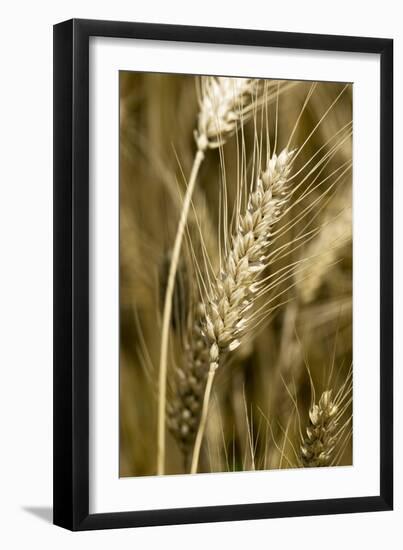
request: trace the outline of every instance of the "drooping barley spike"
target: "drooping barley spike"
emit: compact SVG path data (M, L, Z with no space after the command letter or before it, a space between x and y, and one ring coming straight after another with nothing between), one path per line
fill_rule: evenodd
M337 441L337 437L336 432L338 427L337 414L339 411L339 407L332 398L332 390L328 390L323 392L319 400L318 404L313 404L309 411L309 424L306 430L306 436L301 445L301 461L304 467L318 467L329 466L332 460Z
M204 336L199 318L196 317L192 329L189 341L185 347L184 357L180 367L176 368L174 375L174 391L167 405L167 424L170 431L176 440L186 462L193 445L199 423L206 380L209 364L209 350Z
M267 256L273 225L279 220L290 197L287 181L290 171L290 162L294 152L284 149L279 155L273 154L266 169L258 178L254 189L250 194L246 211L239 215L236 230L219 274L216 279L213 289L206 301L205 330L210 343L210 363L218 363L221 353L235 349L240 343L240 337L248 328L248 312L252 308L255 294L259 291L259 277L267 266Z

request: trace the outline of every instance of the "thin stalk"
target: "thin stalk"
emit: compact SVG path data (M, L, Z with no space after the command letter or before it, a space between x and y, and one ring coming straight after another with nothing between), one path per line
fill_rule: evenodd
M199 148L195 156L187 188L184 199L174 244L167 284L162 321L161 343L159 369L158 402L158 413L157 472L158 475L164 475L165 459L165 421L166 399L167 371L167 362L169 331L172 309L173 292L183 238L194 189L200 167L204 158L204 151Z
M217 363L211 363L209 370L204 394L203 401L201 416L199 425L196 437L195 442L193 453L190 473L192 474L197 473L200 452L206 424L209 405L211 391L216 370L217 370Z

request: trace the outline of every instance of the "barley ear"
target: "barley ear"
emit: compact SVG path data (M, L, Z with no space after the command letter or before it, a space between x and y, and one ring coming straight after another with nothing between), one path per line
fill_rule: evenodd
M227 139L236 131L237 125L242 124L250 117L259 100L258 91L259 80L248 78L208 77L201 77L201 96L199 100L200 108L198 119L198 127L195 133L196 142L199 149L216 148L224 144Z
M176 367L173 377L173 391L167 403L167 422L168 428L175 439L184 457L184 464L186 464L195 440L197 430L200 420L203 398L209 366L209 351L202 330L199 318L195 318L189 339L186 344L184 358L180 367Z
M309 411L309 424L306 430L306 436L301 445L301 461L304 467L321 467L330 465L337 440L336 431L338 426L337 415L339 409L336 403L332 399L332 391L328 390L323 392L319 400L318 404L313 404Z
M209 356L210 366L203 404L202 415L194 447L191 474L196 472L206 419L211 388L215 373L225 353L237 348L243 335L251 326L250 311L254 305L256 294L259 289L259 277L267 266L267 254L270 244L271 231L275 223L279 220L290 197L287 187L287 181L290 171L290 164L294 152L284 149L279 155L273 154L266 168L257 179L255 187L250 193L246 211L238 217L236 231L232 238L220 272L217 276L206 300L205 323L204 330L209 343Z

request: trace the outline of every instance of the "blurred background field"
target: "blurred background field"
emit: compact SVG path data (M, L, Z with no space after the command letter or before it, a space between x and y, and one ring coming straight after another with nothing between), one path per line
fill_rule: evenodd
M352 160L352 140L345 138L321 175L322 182L283 219L284 229L279 246L289 241L297 242L298 246L276 262L275 269L287 269L289 275L272 290L271 298L278 307L267 324L260 326L227 360L218 373L214 386L199 471L216 472L297 467L304 465L301 447L311 420L309 416L314 386L316 403L324 391L332 390L332 396L350 391L352 356L352 190L351 171L337 180L338 168ZM195 77L191 76L120 72L120 457L120 476L154 475L156 471L158 366L160 343L161 308L172 246L181 207L181 201L195 153L194 133L198 110ZM220 159L224 159L229 205L234 202L239 154L239 140L234 136L220 149L208 151L200 173L194 199L194 210L189 222L189 236L195 235L200 227L213 263L218 258ZM320 150L320 156L330 150L333 138L352 120L352 85L347 89L314 132L317 123L344 87L338 83L319 83L299 121L293 140L298 148L313 133L296 163L295 171L301 169L301 179L306 172L305 164ZM175 370L185 358L181 331L192 308L194 275L189 267L189 252L184 251L175 292L175 305L172 323L168 402L176 398ZM311 86L310 82L299 82L278 96L278 152L286 145ZM339 427L346 425L336 446L331 465L352 465L352 413L351 396L347 394L345 411ZM177 437L167 430L166 474L181 474L188 471L188 460ZM246 150L252 150L256 128L251 121L244 128ZM271 121L275 120L276 103L270 106ZM275 125L272 121L270 131L274 142ZM304 216L304 209L317 204Z

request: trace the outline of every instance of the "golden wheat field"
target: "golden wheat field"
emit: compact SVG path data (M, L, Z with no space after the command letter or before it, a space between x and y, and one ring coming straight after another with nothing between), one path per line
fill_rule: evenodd
M120 476L137 476L339 466L352 464L352 94L351 84L120 72Z

